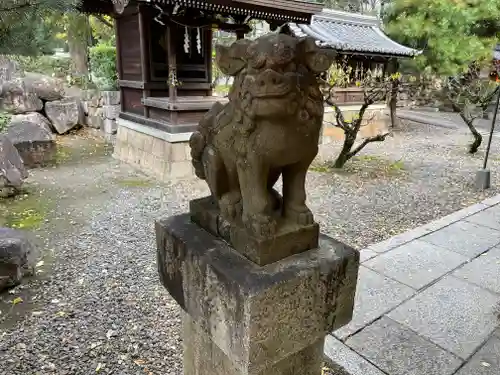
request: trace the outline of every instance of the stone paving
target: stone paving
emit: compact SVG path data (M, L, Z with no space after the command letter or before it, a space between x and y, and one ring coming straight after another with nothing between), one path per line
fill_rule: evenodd
M461 128L466 129L466 126L464 122L457 113L441 112L417 109L403 109L398 109L397 113L398 117L402 119L446 128L457 129ZM474 124L479 132L484 136L489 135L492 119L487 119L479 118L474 121ZM496 137L500 136L500 118L497 120L494 132L494 136Z
M500 195L362 250L354 317L350 324L336 331L327 337L325 355L352 375L499 375L500 369Z

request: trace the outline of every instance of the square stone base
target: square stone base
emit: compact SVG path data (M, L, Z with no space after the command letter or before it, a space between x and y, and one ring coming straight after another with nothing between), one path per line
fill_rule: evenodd
M172 179L183 178L190 178L195 176L193 167L191 162L189 142L182 142L172 143L158 137L125 127L118 125L114 152L113 156L119 160L132 165L147 174L153 176L161 181L168 181Z
M189 316L184 323L186 352L185 375L268 374L304 375L320 373L323 343L326 334L343 326L351 320L359 265L359 252L327 236L320 236L318 248L288 257L280 261L262 267L244 257L219 238L206 231L190 220L187 214L156 221L157 256L160 279L171 295ZM306 371L304 367L312 367Z
M203 374L210 375L320 375L320 370L324 361L324 339L319 339L314 343L268 367L257 371L253 371L246 368L242 369L235 366L230 357L225 354L210 338L208 334L187 313L183 313L183 319L184 375L199 375Z
M279 223L278 232L271 238L259 238L249 233L242 223L236 224L230 224L222 218L213 198L210 196L190 201L190 214L193 221L212 234L221 237L226 241L237 251L252 261L261 266L275 262L285 258L289 256L313 249L318 248L319 226L317 223L307 226L300 226L283 222Z

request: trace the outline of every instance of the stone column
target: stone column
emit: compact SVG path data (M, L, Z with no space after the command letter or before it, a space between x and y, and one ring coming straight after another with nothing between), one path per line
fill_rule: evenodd
M264 102L257 109L274 122L270 131L281 129L289 143L267 142L264 129L258 142L252 142L249 134L241 131L239 121L230 122L221 114L229 108L217 104L200 123L199 133L194 134L191 141L194 166L198 176L206 179L213 195L190 202L190 213L156 221L157 257L161 282L183 310L184 352L184 375L320 375L325 335L351 321L359 262L359 252L332 238L319 234L319 228L301 197L305 197L304 176L316 153L322 118L314 108L315 118L273 103L268 108ZM279 82L280 92L285 93L289 78L294 84L289 88L298 90L295 95L317 88L316 74L329 66L330 58L309 41L280 34L262 36L256 42L236 41L236 47L218 50L219 66L235 75L235 67L242 61L240 53L246 53L245 43L253 43L257 50L261 47L277 65L275 72L265 71L254 80L260 88L268 83L267 92L272 92L271 103L276 96L272 84ZM316 103L306 96L297 106L299 111L301 105L323 109L322 99L316 95ZM283 197L271 187L277 179L274 168L283 173ZM280 76L279 71L287 71L278 65L290 63L297 67L297 73ZM202 135L206 126L217 126L218 132L210 139ZM235 95L230 104L239 105L238 99L247 95ZM302 148L292 150L290 143L300 144ZM274 116L273 111L283 111L282 116ZM233 165L237 170L237 176L231 175ZM232 179L241 176L239 185ZM248 180L243 176L250 176L255 180Z

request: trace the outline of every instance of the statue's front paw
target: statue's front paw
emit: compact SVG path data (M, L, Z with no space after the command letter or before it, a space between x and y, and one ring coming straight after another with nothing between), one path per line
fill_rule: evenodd
M231 221L240 216L242 212L242 203L241 196L240 192L230 192L224 195L223 195L219 203L220 208L221 216L227 220Z
M253 215L248 215L244 217L244 222L247 228L254 234L260 237L272 237L276 233L277 229L277 224L275 220L271 217L266 215L260 214L255 214Z
M314 224L314 217L312 213L307 207L304 207L299 209L295 208L286 208L285 211L285 216L289 219L302 226L306 226Z

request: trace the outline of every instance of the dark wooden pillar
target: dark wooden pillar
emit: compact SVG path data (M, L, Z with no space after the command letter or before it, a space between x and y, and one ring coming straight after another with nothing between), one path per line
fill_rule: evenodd
M121 56L121 39L118 26L119 18L115 17L114 20L114 25L116 41L116 67L118 76L118 80L124 79L123 78L123 74ZM120 112L123 112L124 107L123 92L122 88L119 85L118 89L120 92L121 99L120 102Z
M139 13L138 15L139 19L140 49L141 57L140 55L141 63L141 78L144 85L143 92L143 100L150 96L150 91L148 87L148 83L150 80L150 61L148 44L149 42L149 35L147 26L146 11L145 7L140 3L138 7ZM144 106L144 116L149 118L149 107Z
M173 35L173 25L167 25L167 35L166 39L167 43L168 65L169 75L168 83L169 87L169 95L170 101L177 101L177 86L173 85L170 78L173 73L177 78L177 65L176 50L175 39Z
M208 64L207 69L208 83L212 84L213 76L213 69L212 62L213 64L212 57L213 32L210 28L207 32L206 41L205 53L207 54L207 62ZM212 88L208 90L208 96L212 96L212 92L213 92Z

